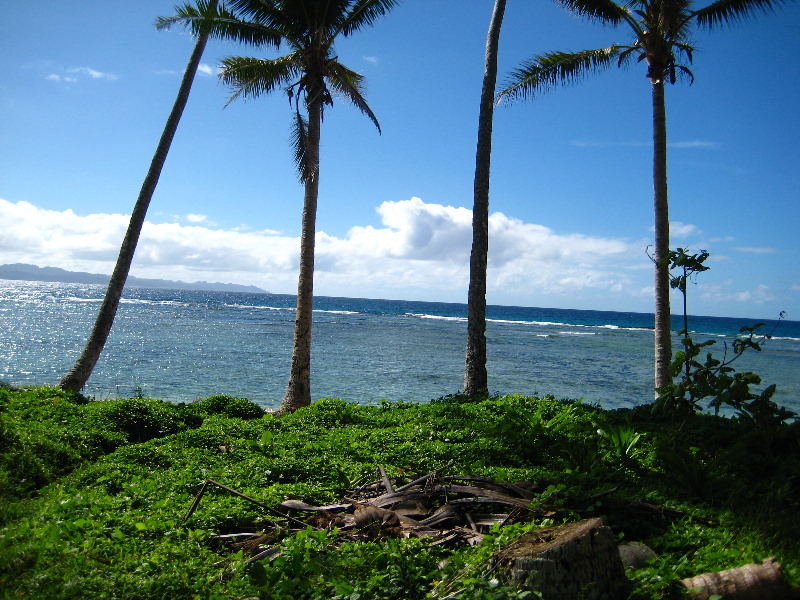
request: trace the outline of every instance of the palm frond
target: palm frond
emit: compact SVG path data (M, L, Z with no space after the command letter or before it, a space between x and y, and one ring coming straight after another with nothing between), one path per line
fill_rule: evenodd
M787 4L789 0L717 0L709 5L692 13L697 23L703 27L711 28L723 25L728 25L743 21L749 18L754 17L756 13L764 13L773 12L775 8Z
M292 125L291 141L293 149L294 160L298 171L298 176L303 184L313 176L313 170L309 164L307 158L308 124L299 110L296 110Z
M690 43L686 42L674 42L672 46L685 56L689 64L692 64L693 60L693 56L695 48Z
M567 10L581 17L586 17L597 20L605 24L612 25L616 25L620 23L624 20L628 12L625 7L621 6L612 0L556 0L557 3Z
M380 134L381 130L378 120L368 105L363 95L364 91L364 77L360 74L349 69L337 61L333 61L329 66L329 72L327 82L331 90L338 95L342 96L349 101L373 122Z
M399 0L357 0L347 14L339 28L345 37L364 27L372 25L377 20L385 15L393 8L399 4Z
M684 78L688 79L690 86L694 81L694 75L692 71L685 66L680 64L676 64L672 66L671 77L671 83L675 83L678 78Z
M523 63L521 67L513 71L505 87L498 95L498 101L503 100L509 101L522 100L550 90L558 85L564 85L576 83L589 73L604 70L611 66L620 55L632 48L628 46L613 45L606 48L573 52L554 52L543 54Z
M168 17L161 16L156 18L155 27L160 30L170 30L172 27L180 25L187 29L191 29L193 33L197 33L203 21L208 20L213 20L219 18L236 18L224 8L217 5L212 6L210 0L198 0L195 4L186 3L183 5L174 6L175 14Z
M266 46L279 47L281 40L280 32L273 28L258 23L239 19L236 14L223 7L214 7L206 0L197 0L196 6L190 3L175 7L175 15L168 17L158 17L154 25L159 29L169 29L177 25L181 25L192 32L196 36L206 31L211 38L236 41L257 46Z
M277 0L226 0L226 6L237 15L240 20L244 22L254 23L269 30L276 31L288 43L295 49L301 46L302 35L306 20L301 19L302 15L297 14L298 8L302 8L303 2L281 2Z
M297 63L295 53L275 59L260 59L248 57L228 57L222 60L223 68L219 76L221 81L232 89L233 93L225 106L240 96L245 99L269 93L280 87L288 86L296 82L302 75L301 69Z

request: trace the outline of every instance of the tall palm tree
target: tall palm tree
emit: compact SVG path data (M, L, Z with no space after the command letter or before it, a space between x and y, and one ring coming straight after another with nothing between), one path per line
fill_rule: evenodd
M717 0L701 8L694 9L692 0L555 0L558 4L579 15L610 25L625 25L634 36L630 44L613 44L605 48L575 52L552 52L539 55L525 62L512 73L509 83L499 96L511 100L527 98L557 85L578 82L586 73L604 70L614 65L625 66L634 60L647 64L646 74L651 86L653 130L653 170L655 227L653 260L655 265L655 391L670 384L671 338L668 256L669 248L669 230L667 172L667 138L664 81L674 84L681 75L692 81L693 76L687 65L692 63L693 50L690 37L698 26L710 29L744 20L760 12L769 11L790 0Z
M166 123L132 212L116 263L92 330L81 354L71 369L58 383L61 388L74 391L78 391L84 387L94 369L110 333L126 280L128 276L146 214L188 98L208 37L208 26L199 20L197 30L197 40L184 73L175 102ZM216 11L217 0L198 0L199 13L212 13Z
M220 17L212 30L212 36L258 45L274 41L287 46L290 53L275 59L232 57L224 59L221 79L234 90L229 102L237 98L257 97L282 87L294 104L293 122L295 159L304 188L296 317L290 377L280 412L291 411L311 403L310 376L315 231L319 184L319 155L321 122L325 106L332 106L334 95L345 98L369 118L380 132L379 123L363 97L364 77L339 63L333 45L339 35L346 37L377 20L397 4L398 0L229 0L225 5L231 13ZM178 14L187 24L197 18L192 12L179 9Z
M480 103L474 186L473 225L473 238L470 262L470 275L468 295L468 317L464 388L464 395L472 396L488 392L487 347L485 334L486 322L486 297L489 238L488 232L490 172L494 99L497 75L497 60L500 32L507 0L495 0L486 43L484 76Z

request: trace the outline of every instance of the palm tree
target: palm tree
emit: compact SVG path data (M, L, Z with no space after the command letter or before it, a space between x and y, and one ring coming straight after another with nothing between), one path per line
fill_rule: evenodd
M321 123L325 106L332 105L334 94L345 98L369 118L380 132L379 123L363 97L364 77L339 63L334 50L334 43L339 35L348 36L373 22L394 7L399 0L229 0L226 5L231 14L219 17L212 31L212 36L258 45L275 42L286 45L290 52L284 56L273 59L234 57L224 59L221 80L233 89L229 102L237 98L257 97L282 87L294 104L293 137L296 162L304 188L296 319L289 381L280 411L293 411L311 403L310 379L315 228L319 185L319 156ZM190 24L196 17L192 10L179 10L179 19Z
M474 186L473 223L473 240L470 261L470 277L468 295L468 318L464 389L464 395L472 396L488 392L486 328L486 286L489 238L488 233L490 170L494 98L497 75L497 57L500 33L505 9L506 0L496 0L487 36L484 77L480 103Z
M63 389L78 391L83 388L94 369L110 333L119 304L121 296L131 265L147 211L184 109L187 103L193 81L208 39L208 27L200 20L197 29L197 40L184 73L175 102L168 118L133 210L126 233L123 240L117 260L92 330L81 354L71 369L60 381L58 385ZM198 7L202 13L215 13L218 0L206 1L198 0Z
M671 359L670 284L668 264L669 244L669 229L667 175L667 139L664 81L674 84L680 75L692 81L693 76L687 65L692 63L693 49L690 38L696 27L712 28L737 22L784 4L789 0L717 0L702 8L694 9L692 0L630 0L619 2L611 0L554 0L561 6L578 14L608 25L626 25L634 37L630 44L613 44L605 48L575 52L550 52L535 57L525 62L512 73L509 83L499 96L510 100L527 98L557 85L577 82L589 72L604 70L614 65L625 66L635 59L647 65L647 77L651 85L653 129L653 167L655 227L653 260L655 267L655 391L665 387L672 381L669 367Z

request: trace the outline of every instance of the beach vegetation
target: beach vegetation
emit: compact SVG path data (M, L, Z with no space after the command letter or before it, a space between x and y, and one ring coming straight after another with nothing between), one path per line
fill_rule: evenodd
M672 375L679 379L658 390L659 396L654 405L654 409L668 414L673 418L687 418L699 411L712 410L717 414L723 408L731 410L741 418L751 419L765 426L795 418L795 413L776 404L772 399L777 387L774 383L758 391L751 389L751 385L759 386L762 382L760 375L747 371L736 371L732 364L748 350L760 353L762 344L771 337L772 333L764 333L765 322L743 327L731 345L731 354L726 341L721 358L715 357L710 351L705 353L705 361L701 356L702 351L717 343L712 339L695 343L689 328L688 301L688 285L698 274L710 269L704 264L710 255L705 249L693 254L684 248L678 248L669 252L665 258L665 263L670 272L670 285L681 293L683 301L683 328L679 333L683 350L676 353L671 369ZM708 406L700 406L703 399L708 399ZM785 314L781 313L775 328Z
M624 67L634 63L644 63L650 87L653 121L653 162L655 310L654 326L655 330L655 395L672 383L672 337L670 304L669 239L669 216L667 174L667 140L665 83L675 84L678 79L685 79L692 83L694 77L690 69L695 49L692 43L692 35L697 28L714 29L750 18L784 4L784 0L766 0L716 1L696 9L692 0L632 0L624 3L611 0L557 0L558 4L580 16L611 26L623 26L632 36L632 40L624 45L615 43L603 48L578 51L556 51L540 54L524 62L512 72L499 97L507 101L528 99L557 86L577 83L590 73L605 71L614 66Z
M777 556L789 583L800 584L800 424L701 414L680 424L646 406L608 411L579 402L514 395L474 399L452 396L421 404L385 401L370 406L326 398L291 413L275 416L242 399L218 396L183 405L144 398L96 401L55 388L16 389L0 385L0 598L34 597L177 598L535 598L538 594L508 586L489 558L497 547L528 530L601 516L619 541L645 542L658 556L640 568L628 568L631 600L669 597L679 579ZM302 513L293 514L301 522L274 528L275 507L289 499L320 505L339 502L355 482L380 479L380 468L395 482L408 481L433 470L527 486L533 495L528 515L507 526L493 526L479 546L446 547L422 538L396 539L380 528L365 528L356 541L335 528L318 527ZM269 532L272 559L255 560L248 545L231 543L225 536ZM239 493L211 485L190 514L196 494L210 479Z

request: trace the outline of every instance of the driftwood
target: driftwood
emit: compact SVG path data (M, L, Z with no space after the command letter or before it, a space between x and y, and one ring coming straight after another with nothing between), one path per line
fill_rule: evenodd
M738 568L712 573L707 573L694 577L682 580L681 584L690 590L690 596L698 600L706 600L713 595L724 596L725 600L783 600L790 597L790 590L781 573L781 564L776 561L775 557L771 557L760 563L751 563Z
M494 554L493 561L505 574L504 578L521 588L539 592L545 600L571 600L578 598L623 597L628 582L613 535L600 519L595 518L557 527L528 532Z

